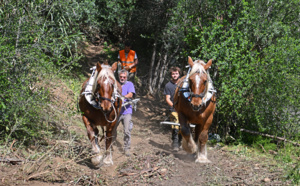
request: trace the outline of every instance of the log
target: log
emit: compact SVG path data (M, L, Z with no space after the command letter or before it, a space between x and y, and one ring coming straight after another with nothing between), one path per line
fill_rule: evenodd
M300 143L294 142L285 138L281 137L277 137L272 135L262 133L255 131L253 131L245 129L241 129L239 130L244 132L258 135L268 137L282 141L291 143L295 146L300 146Z
M14 165L19 164L24 161L19 159L13 158L1 158L0 156L0 162L9 163L13 164Z

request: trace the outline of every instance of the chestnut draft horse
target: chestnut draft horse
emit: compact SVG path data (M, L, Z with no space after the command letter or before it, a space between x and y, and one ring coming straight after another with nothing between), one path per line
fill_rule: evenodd
M188 62L191 68L187 74L188 78L185 76L180 79L178 83L178 86L175 91L174 100L174 105L175 109L178 113L179 121L181 128L181 134L183 138L182 142L182 146L185 151L189 153L195 153L197 150L195 162L204 163L209 163L210 161L207 157L206 143L208 139L208 131L211 124L213 120L213 114L215 110L216 104L216 98L215 91L208 91L213 89L211 80L207 70L212 64L212 58L206 65L203 61L197 60L194 63L191 57L188 57ZM196 124L195 130L195 134L194 139L192 138L191 131L189 124L190 123ZM183 86L184 82L188 83L188 85L185 89Z
M120 97L121 93L121 85L116 80L113 73L117 67L117 63L114 63L111 67L107 65L101 65L97 62L96 69L98 73L92 92L96 98L96 101L100 104L100 109L97 109L90 105L82 93L85 89L88 79L83 83L81 93L79 100L79 107L82 112L82 118L84 123L87 130L88 137L92 144L92 150L95 155L91 160L95 166L99 166L103 163L108 166L113 164L111 150L111 146L113 138L112 135L113 130L118 119L122 104L122 101ZM99 131L97 126L101 126L103 131L105 127L105 153L101 154L100 147L98 143L98 137Z

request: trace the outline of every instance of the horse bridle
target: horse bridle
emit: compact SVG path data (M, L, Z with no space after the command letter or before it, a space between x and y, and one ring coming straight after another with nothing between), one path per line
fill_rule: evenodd
M206 86L204 90L202 93L198 94L194 94L194 93L190 91L190 96L193 97L197 97L195 98L200 97L202 99L204 96L205 98L206 90Z
M97 92L98 93L95 93L96 98L99 100L99 105L101 102L100 100L105 100L109 101L113 104L115 101L111 99L105 97L99 96L101 95Z
M114 90L112 94L112 99L111 99L104 97L100 96L99 92L97 91L95 94L95 96L98 100L98 104L101 105L101 100L106 100L110 102L111 102L111 104L115 113L115 117L112 121L108 120L106 114L103 110L101 106L100 105L100 109L104 115L107 122L112 123L117 119L117 112L115 107L114 104L117 99L117 98L121 96L116 90L116 87L112 84ZM109 114L111 112L110 110Z
M198 98L198 97L202 99L205 97L207 91L207 87L205 85L205 88L203 92L199 94L196 94L191 91L191 88L187 89L183 89L179 92L182 92L185 98L190 102L193 97ZM204 104L204 102L202 102L201 106L205 105ZM187 92L189 94L184 94Z

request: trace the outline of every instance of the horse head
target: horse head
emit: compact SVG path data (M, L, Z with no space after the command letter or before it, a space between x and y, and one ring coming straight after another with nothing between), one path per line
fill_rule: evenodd
M100 104L101 109L104 113L105 114L111 112L113 108L113 105L116 99L116 95L115 95L117 88L118 90L117 82L114 76L114 72L117 68L117 63L114 63L111 68L109 65L106 65L97 63L97 71L99 72L96 81L95 86L96 86L95 90L95 94L97 99Z
M199 111L204 105L203 99L207 91L207 87L209 79L210 78L207 72L207 70L212 64L212 59L211 59L206 63L203 61L199 60L193 61L191 57L188 57L188 62L191 68L191 70L189 74L189 78L190 94L191 99L190 103L194 111Z

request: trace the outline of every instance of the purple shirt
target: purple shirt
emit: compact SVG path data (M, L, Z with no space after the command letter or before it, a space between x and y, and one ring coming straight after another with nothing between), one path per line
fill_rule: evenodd
M122 96L124 96L131 92L131 93L135 94L135 89L133 83L129 81L128 81L123 85L122 86ZM132 106L129 104L125 106L126 108L126 110L123 106L120 113L120 114L124 115L127 114L132 114ZM126 98L125 101L126 103Z

